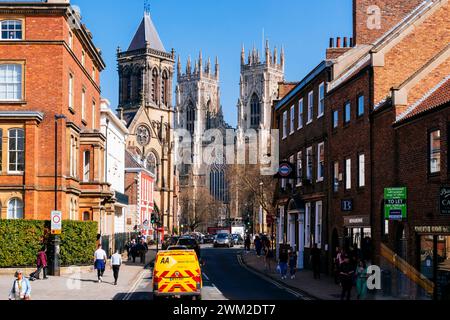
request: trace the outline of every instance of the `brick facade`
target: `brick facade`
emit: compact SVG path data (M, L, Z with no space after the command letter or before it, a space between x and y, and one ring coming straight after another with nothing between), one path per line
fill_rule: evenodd
M57 209L63 211L63 219L88 220L100 220L100 215L109 215L112 208L107 200L112 196L104 176L104 152L106 141L104 136L100 133L100 83L99 73L106 66L93 43L89 31L84 27L71 26L73 21L79 21L79 17L69 4L31 3L25 6L15 3L0 4L0 20L22 20L23 36L22 40L0 40L0 63L19 63L23 65L23 98L19 101L0 101L0 112L18 113L23 112L40 112L43 116L42 121L16 119L1 117L1 125L3 129L3 154L7 153L7 130L11 127L24 128L25 142L25 171L11 174L5 168L5 164L0 175L0 186L1 218L6 218L8 214L8 204L12 196L24 201L24 219L49 219L51 211L55 209L55 170L57 171ZM83 182L83 151L90 151L90 178ZM69 109L69 75L73 76L73 106ZM83 88L85 92L85 116L82 120L82 92ZM66 118L57 120L57 132L55 137L55 115L62 115ZM57 141L58 162L55 169L55 145ZM77 167L71 170L71 166Z

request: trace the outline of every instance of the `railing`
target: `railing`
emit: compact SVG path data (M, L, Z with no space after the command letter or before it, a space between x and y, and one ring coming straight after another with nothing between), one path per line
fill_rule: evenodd
M381 243L381 256L385 258L388 262L403 273L406 277L426 291L429 295L433 295L434 291L434 283L428 279L422 274L409 264L403 259L391 250L385 245Z

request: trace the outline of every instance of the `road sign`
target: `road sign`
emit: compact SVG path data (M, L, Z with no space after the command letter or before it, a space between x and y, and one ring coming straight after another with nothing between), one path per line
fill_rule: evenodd
M279 175L283 178L287 178L291 176L293 172L293 169L291 164L286 162L282 163L281 162L279 169Z
M62 212L60 211L52 211L51 216L51 234L56 235L60 235L62 230Z
M386 188L384 193L385 205L385 216L386 220L402 220L407 218L407 188Z

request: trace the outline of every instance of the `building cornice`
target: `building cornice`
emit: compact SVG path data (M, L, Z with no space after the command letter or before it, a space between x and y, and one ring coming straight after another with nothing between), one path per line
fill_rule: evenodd
M39 124L44 118L44 113L40 112L30 111L0 111L0 120L34 120L38 122Z

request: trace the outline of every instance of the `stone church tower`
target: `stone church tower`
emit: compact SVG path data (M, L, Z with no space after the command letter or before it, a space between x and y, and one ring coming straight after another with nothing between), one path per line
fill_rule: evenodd
M243 130L252 129L271 129L271 112L273 101L277 99L278 93L278 83L284 81L284 66L285 60L283 47L279 59L277 48L275 47L272 54L268 41L266 41L264 61L263 62L258 50L254 49L249 52L247 62L246 59L244 46L242 49L241 58L240 95L238 102L238 128Z
M127 142L127 149L135 158L140 163L155 176L155 211L159 210L166 232L172 233L173 227L177 227L174 197L174 171L173 132L174 114L172 88L175 61L174 56L174 50L167 52L152 21L149 12L145 12L142 20L131 43L126 51L122 51L118 48L117 55L119 79L119 104L118 109L119 117L125 121L130 133ZM151 213L145 213L145 219L150 219Z
M192 141L191 154L200 156L204 145L202 141L205 130L216 129L220 130L225 140L225 130L231 128L224 122L220 98L219 75L220 69L217 57L213 71L211 58L204 62L201 51L197 60L193 64L189 56L184 73L179 57L177 71L178 84L176 88L176 127L185 130L190 133ZM179 169L180 177L180 193L190 198L194 205L202 192L207 192L219 203L224 205L223 210L228 201L228 196L225 163L215 163L211 165L202 163L182 164ZM226 218L226 212L222 211L217 217L219 221ZM195 205L190 210L195 210Z

